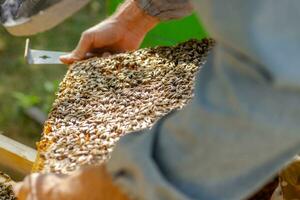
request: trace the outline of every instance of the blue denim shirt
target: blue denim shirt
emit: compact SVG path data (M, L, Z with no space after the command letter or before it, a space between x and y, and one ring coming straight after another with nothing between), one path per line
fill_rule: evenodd
M300 17L300 1L294 0L254 0L250 1L232 0L225 1L217 0L197 0L195 4L203 22L213 38L217 40L218 44L210 56L206 65L198 75L196 84L195 97L192 102L182 110L174 112L162 119L150 130L129 135L121 139L108 164L109 170L118 184L134 198L149 200L203 200L237 200L245 198L255 191L265 183L282 168L284 164L300 151L300 27L298 21Z

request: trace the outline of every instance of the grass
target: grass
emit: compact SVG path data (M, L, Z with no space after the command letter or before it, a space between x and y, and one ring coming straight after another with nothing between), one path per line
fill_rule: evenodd
M24 108L29 107L33 105L38 107L47 113L54 99L54 94L58 84L62 79L67 69L62 65L29 65L25 63L23 56L24 47L26 38L18 37L14 37L8 34L5 29L0 27L0 123L0 132L14 139L30 146L35 147L35 143L40 137L42 126L27 117L24 113ZM52 30L37 35L30 38L33 48L40 49L64 51L71 51L75 46L82 32L98 22L115 9L120 0L93 0L89 5L69 19ZM196 16L193 15L184 19L170 22L163 22L148 34L142 46L172 45L190 38L203 38L206 34Z

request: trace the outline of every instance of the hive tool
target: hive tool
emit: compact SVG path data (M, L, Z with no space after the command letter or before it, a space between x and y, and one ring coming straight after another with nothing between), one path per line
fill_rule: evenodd
M25 51L24 56L28 64L62 64L62 63L59 58L60 56L68 54L68 52L51 51L41 50L31 49L30 44L30 39L28 39L26 40Z

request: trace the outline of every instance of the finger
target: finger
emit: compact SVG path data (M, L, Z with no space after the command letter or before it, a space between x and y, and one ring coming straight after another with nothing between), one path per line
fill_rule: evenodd
M93 33L89 32L84 32L81 37L79 42L76 48L72 52L72 53L62 56L60 58L61 61L66 64L71 64L77 61L84 59L87 53L92 49L94 40L93 37Z
M17 183L13 188L17 197L18 197L18 200L35 199L41 199L45 200L56 199L58 199L54 197L57 195L55 190L56 186L58 186L61 181L65 176L50 174L44 175L36 173L26 177L22 183Z
M17 183L13 185L13 190L16 195L18 195L20 192L22 187L22 183L20 182L21 183Z
M92 48L94 44L94 34L95 33L86 31L86 32L83 33L77 46L73 52L71 53L75 59L81 59L85 58L85 56Z
M23 182L15 184L13 187L13 189L15 193L18 200L26 200L31 195L34 183L35 183L35 179L37 178L37 174L32 174L34 175L28 176L26 177Z
M106 51L102 52L104 51L93 51L93 53L90 53L90 52L85 55L85 59L96 57L101 57L105 58L110 56L116 53ZM75 62L76 61L78 60L71 59L69 54L67 55L61 56L60 59L64 64L71 64Z
M23 183L18 183L14 185L13 186L13 190L15 195L18 199L19 200L25 200L27 198L28 194L28 187Z
M61 58L59 58L62 63L69 65L77 61L78 60L74 58L72 54L69 54L65 55L59 57Z

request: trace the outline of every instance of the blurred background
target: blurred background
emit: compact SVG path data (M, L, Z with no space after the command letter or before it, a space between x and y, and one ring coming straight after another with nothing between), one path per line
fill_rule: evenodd
M67 70L67 67L63 65L27 65L23 57L26 37L16 37L9 35L5 29L0 26L0 127L0 134L3 134L32 147L35 147L35 143L39 140L43 125L29 113L33 110L46 116L50 109L55 97L55 93L59 84ZM92 0L87 6L60 25L49 31L30 37L32 48L46 50L71 51L76 45L83 31L99 22L114 11L121 0ZM200 39L207 36L198 18L193 15L180 20L162 23L148 34L142 46L143 47L162 45L173 45L179 42L194 38Z

